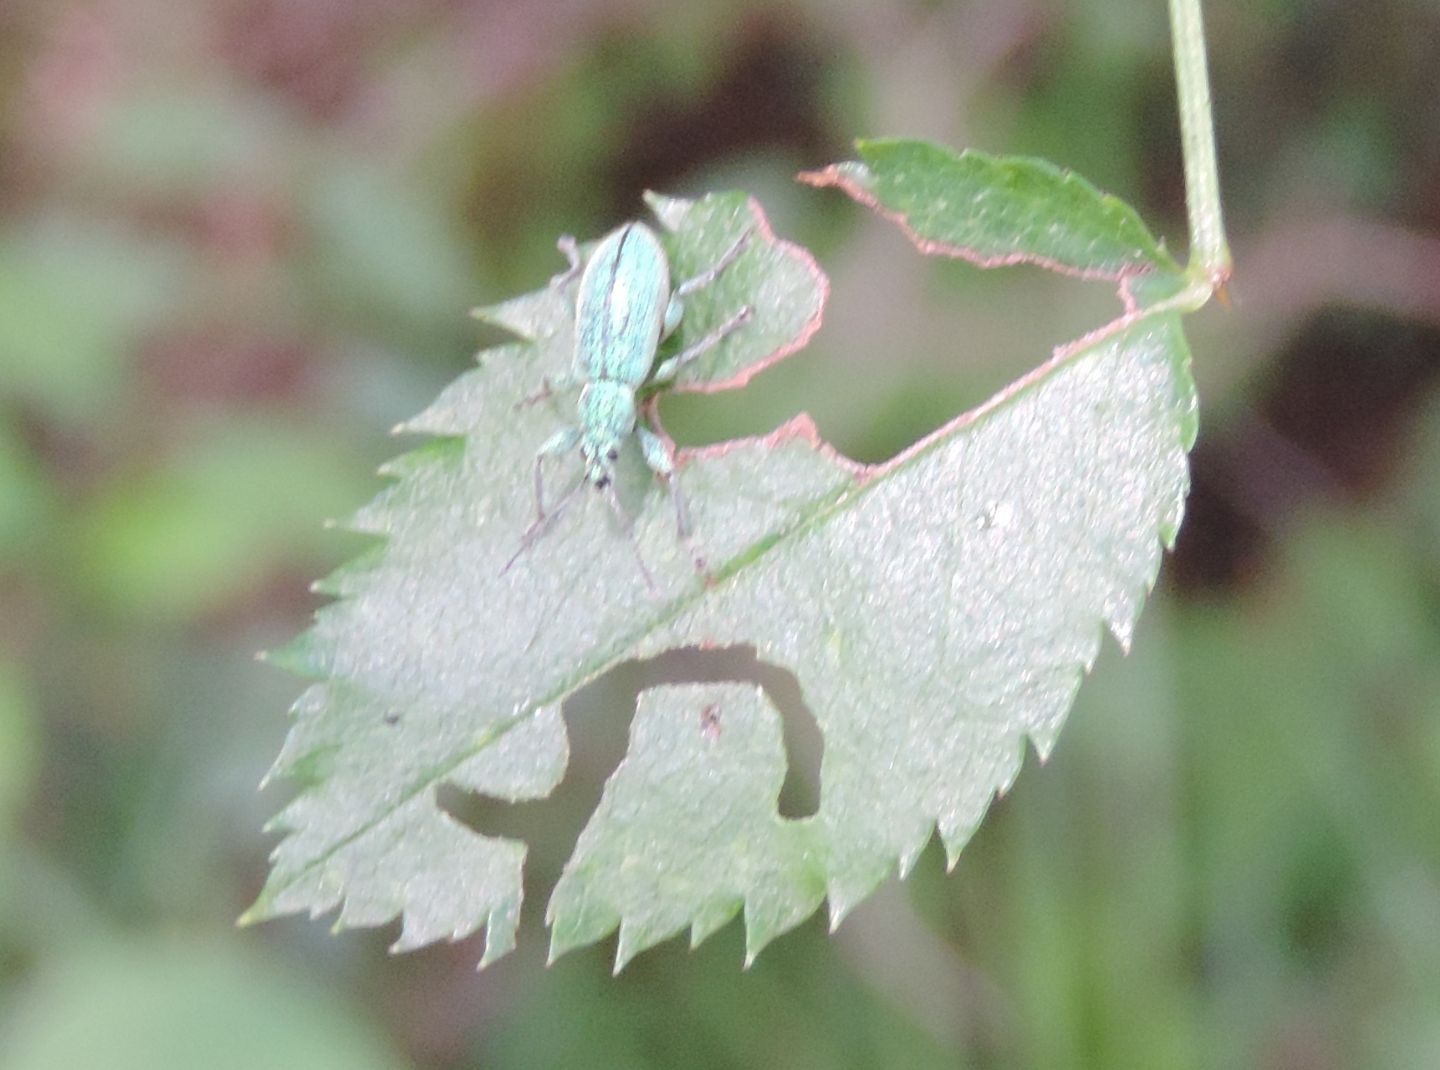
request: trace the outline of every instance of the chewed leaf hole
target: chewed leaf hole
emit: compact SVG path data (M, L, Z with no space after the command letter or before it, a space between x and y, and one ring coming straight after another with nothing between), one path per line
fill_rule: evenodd
M585 820L599 802L604 782L623 761L639 695L651 689L675 684L748 683L759 686L781 716L787 773L777 802L780 816L794 820L810 817L818 811L822 738L813 714L805 705L798 680L788 669L760 660L751 646L712 649L680 648L649 659L626 661L566 701L565 716L571 743L571 767L550 798L512 802L487 798L445 784L436 796L439 807L469 829L487 836L522 840L534 846L550 843L573 844ZM703 703L693 712L695 733L713 739L726 731L726 712L722 703ZM553 876L564 859L557 856L533 860Z

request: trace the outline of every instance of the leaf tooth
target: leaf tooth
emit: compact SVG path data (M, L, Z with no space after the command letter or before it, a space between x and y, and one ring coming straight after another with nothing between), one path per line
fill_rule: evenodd
M741 897L728 897L708 903L692 918L690 945L692 950L731 921L745 904Z
M303 809L308 791L321 783L330 775L337 747L307 731L304 722L293 726L273 764L262 779L259 790L263 790L276 780L284 779L300 787L300 791L282 811L267 826L267 831L274 829L290 830L306 823ZM301 706L309 691L295 705L296 717L304 717Z
M828 924L828 931L833 934L838 928L844 918L853 908L858 899L842 899L837 894L833 893L827 896Z
M414 416L398 424L392 429L393 433L431 436L438 440L459 439L463 448L464 437L477 432L477 418L487 427L480 414L486 413L496 391L493 373L487 370L488 366L522 365L533 359L534 343L528 341L499 345L485 350L477 357L485 367L471 370L450 383L429 406ZM424 452L432 447L428 444L410 452L406 456Z
M780 932L780 928L773 921L753 910L751 903L747 900L745 911L746 947L743 968L747 970L751 968L759 954Z
M940 837L946 856L946 872L953 871L963 849L979 826L997 794L992 791L982 806L970 813L954 812L942 814L937 824Z
M276 917L271 898L263 889L261 893L256 899L245 911L240 914L235 923L237 927L246 928Z
M355 512L338 525L341 529L360 535L387 538L394 528L397 514L392 507L391 495L388 490L383 491L363 507Z
M562 955L576 948L586 946L601 939L613 931L621 922L621 916L608 906L600 904L585 904L578 909L556 908L556 899L552 896L550 908L547 912L547 921L551 927L551 939L547 965L552 964Z
M800 922L814 910L813 904L796 911L795 904L765 899L753 895L746 898L744 906L744 920L746 935L746 950L744 966L747 970L762 950L777 937Z
M262 832L268 835L276 832L289 833L295 829L295 824L286 820L288 809L275 815L266 821L262 827ZM284 776L284 771L276 764L265 775L261 782L260 789L264 790L274 780ZM274 857L273 850L270 857Z
M900 854L897 860L897 875L900 880L906 880L912 871L929 840L933 825L927 825L924 837L917 839Z
M1134 636L1135 619L1133 615L1115 618L1109 622L1109 629L1124 655L1129 656ZM1087 666L1087 675L1090 670Z
M382 540L367 550L363 551L322 578L313 582L310 586L311 592L339 599L354 592L362 586L361 581L371 577L374 572L383 565L386 546Z
M860 863L861 869L857 872L853 871L841 879L832 880L828 883L826 894L829 918L829 930L833 933L848 914L886 879L894 873L894 861L888 857L873 856L869 861Z
M507 908L503 914L498 911L492 911L487 919L485 927L485 948L476 970L483 969L495 961L514 950L516 946L519 915L519 902Z
M340 911L332 927L332 932L337 933L350 928L364 928L380 926L388 923L401 915L403 903L390 898L380 902L368 902L358 897L350 896L343 900ZM403 932L401 940L405 939Z
M1057 742L1063 723L1062 717L1047 724L1037 725L1025 730L1018 738L1014 758L1005 765L1003 778L997 781L996 794L1002 796L1008 793L1017 778L1022 766L1026 739L1030 742L1040 763L1047 762ZM1076 684L1069 689L1068 706L1073 700L1083 676L1077 672Z
M403 921L401 935L387 947L387 952L391 954L399 954L418 949L429 942L422 937L411 922L409 912L402 914Z
M1117 594L1114 605L1107 614L1106 623L1111 634L1126 655L1130 653L1136 626L1145 601L1157 577L1160 560L1157 542L1157 551L1147 563L1146 571L1139 584L1128 584ZM1087 665L1086 669L1087 675L1093 665Z
M862 889L858 887L847 891L832 887L827 893L828 931L833 934L848 915L859 903L865 899L873 888Z
M330 911L339 903L342 893L338 887L314 880L281 888L276 869L272 871L271 876L257 898L237 919L237 925L245 927L291 914L304 912L313 920ZM281 850L279 846L269 855L273 863L279 858Z
M643 198L656 217L666 229L673 231L679 229L692 203L647 189L643 194Z
M632 916L623 918L620 924L612 973L617 976L636 955L658 942L664 936L648 924L646 919Z
M314 680L323 678L326 670L315 644L313 630L307 630L280 647L261 652L258 657L263 663L283 669L301 677Z
M524 339L535 341L543 334L542 328L573 315L569 309L556 307L556 302L564 302L557 289L544 288L489 306L483 306L472 310L470 314L475 319L510 332Z
M296 774L298 765L305 760L306 754L290 753L283 749L259 782L257 790L264 791L277 781L284 779L298 782L303 779ZM286 808L267 821L262 830L267 833L279 831L288 832L296 826L286 820L290 808Z

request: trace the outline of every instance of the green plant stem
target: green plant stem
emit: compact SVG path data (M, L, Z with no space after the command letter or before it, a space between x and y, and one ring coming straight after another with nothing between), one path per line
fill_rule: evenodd
M1190 233L1190 275L1206 283L1210 292L1220 289L1231 275L1231 257L1225 237L1221 206L1211 102L1200 0L1168 0L1175 64Z

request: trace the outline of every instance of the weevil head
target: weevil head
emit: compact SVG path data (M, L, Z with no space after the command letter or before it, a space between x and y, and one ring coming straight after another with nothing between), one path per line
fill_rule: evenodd
M580 449L584 463L586 480L602 490L612 482L621 447L624 441L634 430L636 423L636 404L634 391L624 384L597 380L586 385L581 392L578 409L581 435Z

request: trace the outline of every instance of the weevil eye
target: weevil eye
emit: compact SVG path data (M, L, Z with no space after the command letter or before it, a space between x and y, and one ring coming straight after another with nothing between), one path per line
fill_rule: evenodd
M611 447L607 452L606 456L609 461L613 462L618 460L619 454L618 448Z

